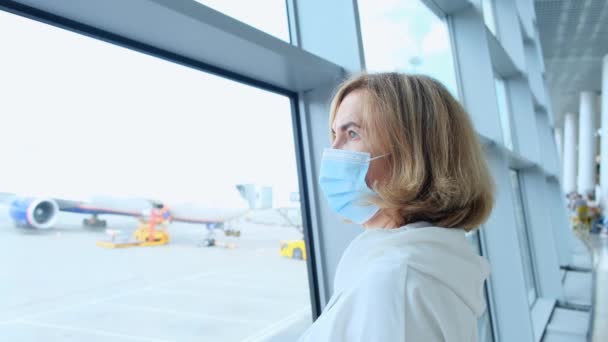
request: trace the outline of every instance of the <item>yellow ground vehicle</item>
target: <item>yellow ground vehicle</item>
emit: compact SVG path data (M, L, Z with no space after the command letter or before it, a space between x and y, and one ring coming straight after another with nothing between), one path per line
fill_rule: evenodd
M307 256L304 240L288 240L286 241L281 241L280 255L293 259L306 260Z
M155 246L167 244L170 240L169 235L166 228L159 229L151 228L149 223L140 223L139 228L135 231L134 236L135 240L139 241L141 246Z
M111 238L109 241L98 241L96 244L101 247L108 248L120 248L140 246L158 246L167 244L170 239L169 234L166 228L157 229L153 226L151 227L149 223L141 221L133 237L136 241L125 241L121 237L121 232L112 230L107 231Z

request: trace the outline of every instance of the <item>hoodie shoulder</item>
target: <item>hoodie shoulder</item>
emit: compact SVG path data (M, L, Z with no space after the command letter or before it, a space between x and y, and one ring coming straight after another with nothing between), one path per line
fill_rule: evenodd
M356 286L345 294L344 307L349 313L349 326L356 327L351 337L364 336L369 337L360 341L385 341L391 340L408 341L473 341L476 333L477 315L452 289L432 277L413 268L405 262L384 256L375 260L365 272ZM390 331L400 337L392 339L372 339L382 332ZM345 339L349 341L359 341L358 339ZM371 335L369 330L374 331Z
M405 292L406 303L405 308L405 321L407 336L405 341L417 341L420 334L430 334L425 340L432 341L476 341L478 313L473 308L448 286L432 277L413 268L408 268Z
M377 246L382 249L382 259L391 259L393 263L397 262L404 265L403 268L414 270L416 274L422 275L448 289L461 299L477 315L481 315L485 309L484 283L489 274L489 264L484 258L478 255L466 239L464 231L456 229L435 227L428 227L401 232L388 237Z

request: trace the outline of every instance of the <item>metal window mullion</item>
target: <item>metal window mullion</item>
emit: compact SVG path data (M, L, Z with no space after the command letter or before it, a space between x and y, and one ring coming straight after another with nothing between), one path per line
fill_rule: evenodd
M290 23L290 34L293 44L322 58L331 61L342 68L342 74L328 82L306 91L301 92L299 97L300 119L305 139L303 146L303 159L307 173L304 186L309 195L311 215L311 229L309 238L316 262L310 265L316 274L315 284L310 285L318 288L320 312L333 294L333 283L337 266L343 251L353 238L362 231L360 227L346 223L330 210L319 188L317 180L321 156L324 148L329 147L328 132L329 105L333 91L346 75L345 69L352 73L361 71L363 67L363 52L356 1L323 2L319 1L287 0ZM340 21L343 25L335 25L336 21Z
M546 188L545 175L539 167L533 167L522 172L521 177L524 205L529 216L528 225L535 265L536 277L538 284L539 297L541 297L552 300L561 300L563 297L559 267L559 263L555 246L554 234L552 230L546 203L547 193Z
M485 246L485 254L489 260L492 268L489 284L489 290L493 307L493 319L497 338L496 341L530 341L533 337L533 330L526 283L525 279L523 262L514 262L514 257L521 259L520 255L524 252L520 245L516 219L514 213L515 205L510 177L509 163L502 151L498 148L486 148L486 158L496 185L496 195L495 206L488 220L484 226L483 234Z

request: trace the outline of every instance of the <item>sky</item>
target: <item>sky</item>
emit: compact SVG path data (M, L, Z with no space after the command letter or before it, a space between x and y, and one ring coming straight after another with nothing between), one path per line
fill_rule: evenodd
M0 11L0 32L14 32L1 35L0 78L0 154L3 159L0 180L0 191L81 199L96 195L127 197L153 197L170 203L215 201L231 197L235 183L248 183L273 186L275 205L287 204L290 192L298 190L290 106L288 98L106 43Z
M440 81L456 96L458 95L456 78L448 28L446 23L436 15L424 4L418 0L358 0L366 67L368 71L397 71L427 74L436 78ZM410 62L415 56L419 63L415 65Z
M83 199L95 195L126 197L152 197L168 202L219 201L239 183L273 186L275 206L289 205L289 193L297 191L297 176L289 98L241 84L153 57L0 11L0 32L13 32L0 36L0 119L0 152L4 166L0 172L0 192ZM447 25L420 1L398 0L358 0L367 69L371 71L397 70L430 74L446 84L453 93L458 94ZM242 1L196 0L206 5L289 42L288 23L284 0ZM412 57L418 57L420 64L412 66Z

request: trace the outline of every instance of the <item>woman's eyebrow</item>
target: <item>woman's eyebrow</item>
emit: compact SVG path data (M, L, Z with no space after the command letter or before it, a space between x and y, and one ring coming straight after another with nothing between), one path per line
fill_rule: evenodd
M358 128L362 128L356 123L351 121L340 126L340 130L343 131L344 131L351 127L352 126L354 126ZM335 133L335 132L332 128L332 132Z

